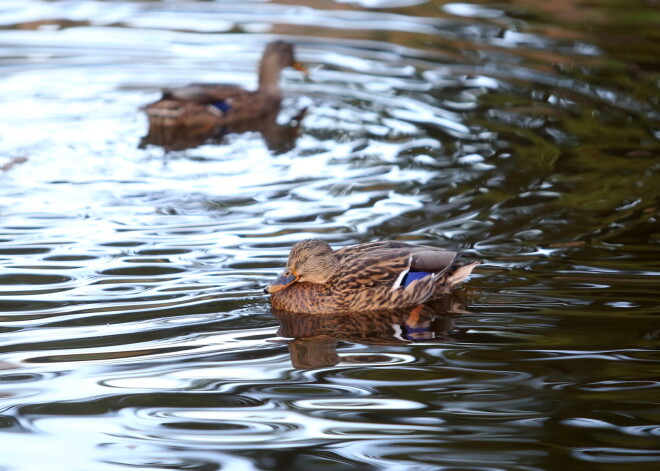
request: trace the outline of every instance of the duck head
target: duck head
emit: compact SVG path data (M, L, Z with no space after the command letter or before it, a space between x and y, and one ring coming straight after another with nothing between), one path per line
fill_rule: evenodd
M339 269L339 262L333 252L332 248L325 242L319 239L307 239L297 243L292 247L286 267L281 275L274 281L266 287L265 292L269 294L275 293L284 289L297 282L324 283Z
M284 68L291 67L297 70L307 73L305 67L295 60L293 45L283 41L277 41L269 43L264 51L260 64L259 71L259 90L266 93L277 95L280 93L278 84L280 73Z

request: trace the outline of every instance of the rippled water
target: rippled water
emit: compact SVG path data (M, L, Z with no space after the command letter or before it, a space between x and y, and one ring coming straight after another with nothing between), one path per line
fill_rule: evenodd
M660 132L657 5L654 1L517 1L456 3L403 0L292 2L131 2L6 0L0 3L0 332L0 470L281 470L293 469L656 470L660 461L660 325L658 318ZM406 312L348 318L294 316L272 312L261 288L280 270L294 241L319 236L336 246L393 238L461 249L483 263L459 293L429 308L418 331L406 325ZM255 86L255 67L265 43L274 39L292 41L311 75L286 72L281 83L288 93L278 123L289 130L274 144L255 131L232 135L177 151L143 141L148 125L138 108L158 97L161 87L189 82L224 81ZM299 128L286 124L306 108Z

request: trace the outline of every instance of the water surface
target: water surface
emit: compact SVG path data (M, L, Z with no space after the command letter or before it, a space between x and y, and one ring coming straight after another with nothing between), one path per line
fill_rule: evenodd
M655 470L660 459L660 325L658 321L659 176L658 9L652 1L540 2L431 2L409 0L293 2L131 2L6 0L0 4L0 168L0 470L277 470L281 469L514 470ZM460 250L483 262L461 291L431 308L419 333L406 324L406 312L351 320L290 318L272 312L261 288L281 269L293 242L315 236L337 246L383 239L407 240ZM284 125L306 108L299 126L274 147L258 132L233 134L183 150L143 142L148 123L138 108L157 98L162 87L189 82L217 81L256 85L256 64L267 41L290 40L311 74L287 71L281 81L287 95L277 124Z

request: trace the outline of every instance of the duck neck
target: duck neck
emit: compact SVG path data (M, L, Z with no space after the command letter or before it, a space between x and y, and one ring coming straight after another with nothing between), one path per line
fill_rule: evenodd
M277 99L281 99L281 91L279 87L279 79L281 70L273 67L273 64L268 61L265 61L260 64L259 73L259 83L258 88L259 92L263 93L273 98Z

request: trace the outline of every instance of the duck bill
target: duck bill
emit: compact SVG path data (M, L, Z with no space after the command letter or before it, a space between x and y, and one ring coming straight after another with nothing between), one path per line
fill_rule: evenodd
M294 61L291 65L291 67L298 71L303 72L307 77L309 74L309 72L307 68L300 63L296 61Z
M275 293L284 289L298 280L298 276L292 274L287 276L287 275L282 274L274 281L268 285L266 289L267 293L271 294Z

